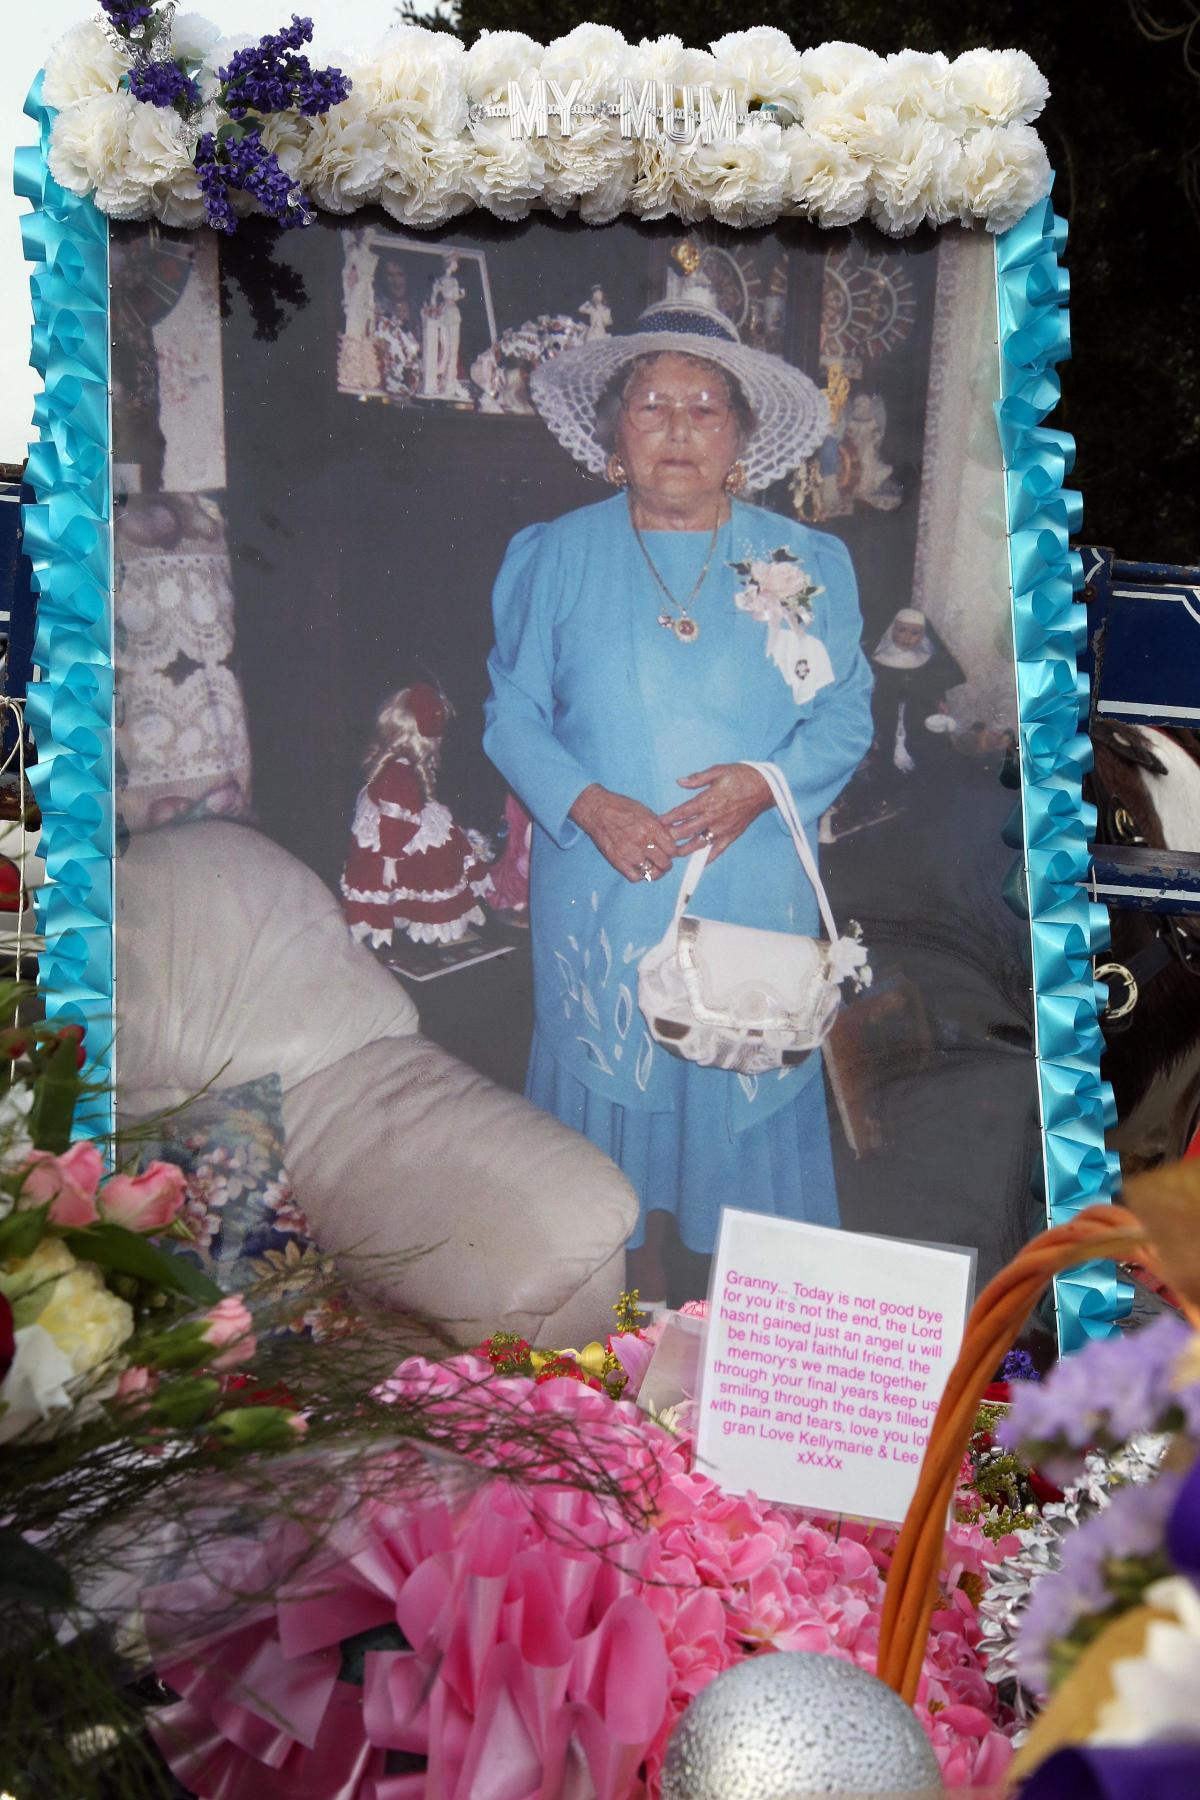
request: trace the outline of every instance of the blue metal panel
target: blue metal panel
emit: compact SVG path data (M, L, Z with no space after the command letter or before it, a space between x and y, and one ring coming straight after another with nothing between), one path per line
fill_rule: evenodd
M1111 552L1090 548L1083 551L1088 594L1089 640L1087 670L1092 681L1092 711L1099 718L1165 726L1200 726L1200 568L1154 563L1133 563L1115 559Z

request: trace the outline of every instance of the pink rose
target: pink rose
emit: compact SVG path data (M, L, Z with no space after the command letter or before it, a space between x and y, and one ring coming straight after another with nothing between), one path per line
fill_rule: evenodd
M782 603L792 600L811 589L811 583L804 569L798 563L788 560L756 562L753 566L753 577L761 594L767 598Z
M32 1150L26 1159L21 1190L21 1203L29 1207L50 1204L50 1222L64 1228L85 1227L97 1221L96 1193L104 1171L102 1159L94 1144L80 1140L59 1157L47 1151Z
M253 1358L256 1348L251 1315L240 1296L226 1296L200 1320L203 1341L222 1353L208 1360L214 1370L230 1369Z
M105 1184L99 1198L104 1219L134 1232L160 1233L174 1221L184 1203L186 1183L183 1171L175 1165L154 1160L137 1176L117 1174Z
M159 1377L156 1372L143 1366L132 1366L122 1371L118 1379L115 1399L119 1402L130 1404L147 1402L157 1390Z

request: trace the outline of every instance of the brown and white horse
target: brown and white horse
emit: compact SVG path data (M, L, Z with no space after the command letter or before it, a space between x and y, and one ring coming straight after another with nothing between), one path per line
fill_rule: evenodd
M1143 911L1119 909L1111 911L1112 943L1100 966L1135 973L1135 989L1121 973L1108 975L1110 1007L1102 1022L1106 1046L1102 1074L1113 1084L1119 1123L1112 1137L1127 1172L1180 1156L1195 1129L1200 1103L1200 915L1166 916ZM1097 843L1200 854L1200 732L1095 721L1091 728L1095 765L1084 791L1098 808Z

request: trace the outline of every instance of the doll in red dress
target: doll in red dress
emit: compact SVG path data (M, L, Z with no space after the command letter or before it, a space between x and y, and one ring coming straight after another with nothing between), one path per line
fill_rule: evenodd
M477 901L491 889L490 875L448 809L435 799L435 782L442 741L450 712L446 699L429 684L416 683L395 693L381 709L364 765L367 780L358 797L341 884L344 911L353 937L374 947L391 945L395 927L416 943L452 943L486 918Z

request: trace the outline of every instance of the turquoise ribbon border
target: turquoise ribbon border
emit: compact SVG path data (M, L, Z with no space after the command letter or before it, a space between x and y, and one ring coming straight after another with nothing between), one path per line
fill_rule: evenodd
M108 223L91 201L65 192L50 176L46 155L54 112L42 101L40 74L23 108L38 126L40 142L14 153L14 188L34 209L20 219L25 258L30 262L34 320L30 361L44 379L44 392L37 398L26 478L38 498L23 508L24 544L39 597L34 659L42 678L29 686L25 710L39 753L29 777L42 814L41 853L47 878L38 900L38 924L46 945L40 965L47 1017L86 1025L90 1077L103 1087L101 1130L111 1121L114 1014L114 915L113 692Z
M1045 1160L1045 1205L1050 1225L1062 1224L1093 1202L1111 1200L1120 1182L1119 1158L1105 1147L1105 1132L1116 1120L1112 1090L1100 1078L1101 1034L1098 1019L1107 993L1093 978L1093 955L1108 943L1109 917L1085 892L1097 811L1082 799L1082 777L1091 765L1091 744L1082 728L1088 713L1089 685L1076 660L1086 638L1086 613L1072 596L1083 584L1082 560L1068 541L1081 527L1082 497L1062 484L1075 463L1073 437L1042 423L1059 402L1061 385L1054 366L1070 355L1067 272L1058 265L1068 227L1047 198L996 240L1001 396L995 410L1004 458L1019 708L1024 859L1016 879L1032 934L1036 1044ZM1132 1300L1132 1287L1119 1281L1113 1263L1092 1261L1057 1279L1055 1290L1061 1349L1068 1351L1113 1332Z
M48 173L47 154L53 111L42 100L40 75L24 107L39 127L40 143L15 152L14 186L34 207L20 222L35 307L31 360L46 382L35 408L27 477L38 499L24 509L25 542L40 599L34 657L43 677L28 690L27 711L40 758L30 777L44 818L41 846L48 877L39 902L39 927L46 940L41 975L48 1016L85 1023L94 1071L111 1093L114 1008L113 663L107 222L90 201L62 190ZM1115 1115L1111 1090L1099 1080L1101 989L1092 977L1092 957L1107 941L1108 915L1084 893L1096 811L1082 801L1081 778L1091 761L1082 727L1089 687L1075 660L1086 630L1085 612L1072 599L1083 578L1081 560L1068 544L1082 517L1081 496L1062 485L1075 460L1071 435L1042 424L1061 398L1055 365L1070 354L1067 273L1058 264L1068 228L1047 199L996 240L1001 386L996 413L1005 466L1020 721L1023 816L1023 886L1032 933L1037 1053L1049 1221L1059 1224L1093 1201L1110 1199L1119 1182L1119 1162L1103 1141ZM1108 1263L1088 1263L1055 1284L1062 1349L1113 1332L1133 1293Z

